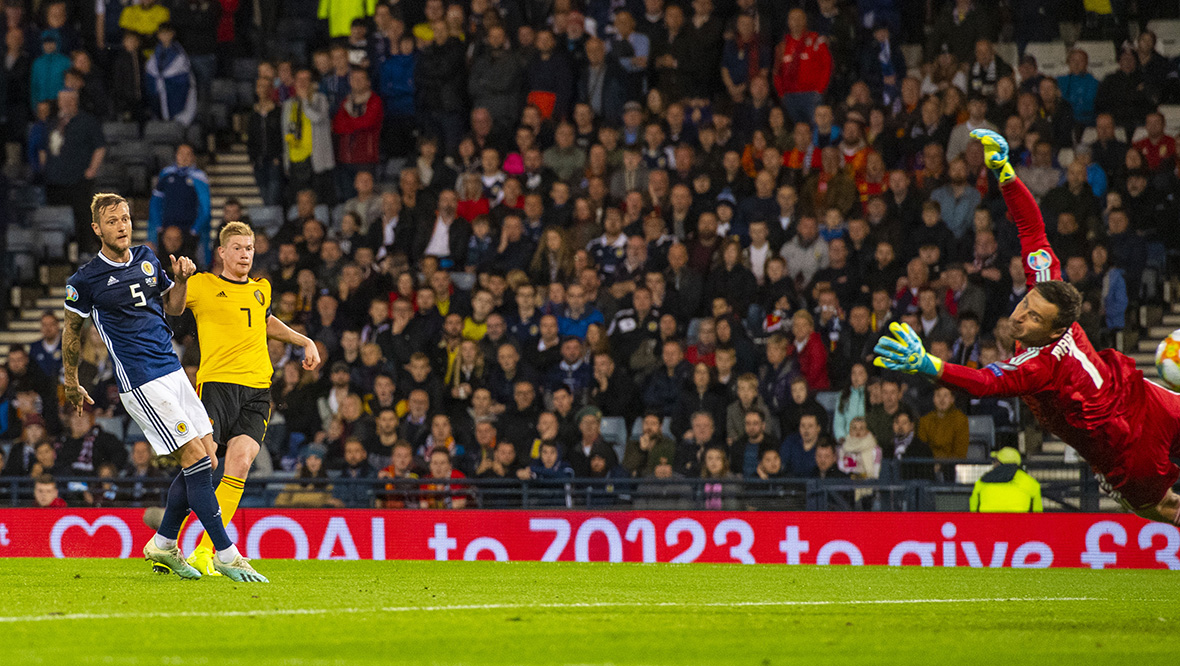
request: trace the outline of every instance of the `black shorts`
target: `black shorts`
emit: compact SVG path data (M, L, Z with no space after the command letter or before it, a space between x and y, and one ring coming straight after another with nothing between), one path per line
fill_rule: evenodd
M218 446L219 451L224 452L226 446L231 439L240 435L247 435L260 444L263 443L270 414L270 390L266 388L254 388L228 383L206 382L199 385L199 395L209 415L213 431L213 437Z

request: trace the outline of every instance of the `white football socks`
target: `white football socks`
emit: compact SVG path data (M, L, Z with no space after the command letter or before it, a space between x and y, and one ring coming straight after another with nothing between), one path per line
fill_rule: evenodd
M232 545L228 548L217 552L216 556L222 564L231 564L240 554L236 546L237 545Z
M157 547L163 550L170 550L175 547L177 543L177 539L169 539L164 537L157 532L154 537L154 542Z

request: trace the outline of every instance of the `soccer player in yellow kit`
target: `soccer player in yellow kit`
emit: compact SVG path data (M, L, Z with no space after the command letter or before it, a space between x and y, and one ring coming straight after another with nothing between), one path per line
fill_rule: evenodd
M271 314L272 297L270 283L263 278L250 279L254 255L254 232L243 222L230 222L221 229L218 253L223 265L219 275L204 271L189 279L186 305L195 315L201 356L197 377L197 391L212 423L214 440L222 450L223 476L216 490L223 524L228 525L235 513L243 493L245 480L264 439L270 414L270 391L273 369L267 349L268 338L303 347L303 367L313 371L321 362L317 347L311 339L292 330ZM188 563L204 574L216 575L211 566L212 544L206 533L188 559Z

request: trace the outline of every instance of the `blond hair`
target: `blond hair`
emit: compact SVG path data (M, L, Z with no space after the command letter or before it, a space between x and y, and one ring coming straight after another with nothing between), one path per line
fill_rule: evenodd
M100 224L101 213L104 209L122 204L127 204L127 200L123 197L117 194L111 193L98 193L93 196L90 207L93 224Z
M255 235L250 226L243 222L239 221L234 221L225 224L220 231L219 236L220 245L225 246L230 238L234 236L246 236L253 239Z

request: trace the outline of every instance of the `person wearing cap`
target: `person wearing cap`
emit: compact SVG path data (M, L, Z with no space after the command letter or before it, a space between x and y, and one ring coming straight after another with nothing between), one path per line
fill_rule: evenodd
M566 461L574 471L574 476L578 478L585 478L591 475L591 458L600 455L605 459L607 468L612 468L618 465L618 460L613 448L601 437L601 428L602 412L595 406L585 406L577 412L576 421L580 434L580 440L567 451Z
M296 477L296 482L285 485L283 490L276 498L274 503L276 507L301 507L310 508L332 506L342 506L341 502L332 496L333 487L327 482L328 478L324 462L328 450L321 444L314 443L307 446L301 451L299 465Z
M970 499L970 508L971 512L992 513L1010 513L1043 512L1043 507L1040 483L1023 469L1021 456L1017 449L1010 447L1005 447L991 454L995 461L993 468L976 481Z

